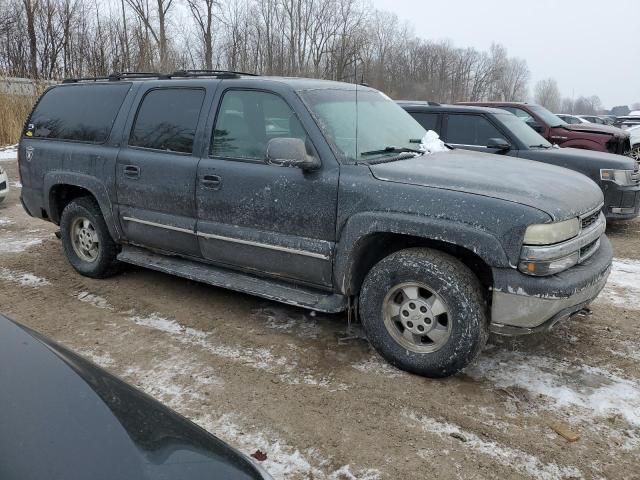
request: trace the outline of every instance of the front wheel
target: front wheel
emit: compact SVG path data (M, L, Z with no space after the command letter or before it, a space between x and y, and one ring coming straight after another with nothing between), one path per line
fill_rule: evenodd
M369 340L376 350L392 364L404 370L429 377L447 377L457 372L473 361L485 344L488 336L487 321L487 308L481 284L473 273L457 259L442 252L420 248L414 248L397 252L385 258L373 267L367 276L362 287L360 302L361 319Z
M640 144L636 145L634 145L631 151L631 152L630 156L636 160L636 161L640 162Z

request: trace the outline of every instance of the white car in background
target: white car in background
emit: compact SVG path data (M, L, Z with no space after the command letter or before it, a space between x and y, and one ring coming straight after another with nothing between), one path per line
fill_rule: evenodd
M8 177L6 173L2 167L0 165L0 204L8 194L9 190L9 182Z
M640 125L632 126L626 130L630 135L631 148L632 148L631 152L631 156L639 162L640 162Z
M560 118L564 121L569 124L574 124L589 123L591 123L575 115L567 114L555 114L556 116Z

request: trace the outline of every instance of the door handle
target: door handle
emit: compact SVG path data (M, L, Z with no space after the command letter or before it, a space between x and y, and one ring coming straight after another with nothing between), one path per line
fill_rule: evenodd
M140 175L140 168L137 166L131 165L127 165L123 168L124 171L124 175L130 178L138 178Z
M202 179L202 183L205 188L214 189L219 189L222 183L222 179L220 176L216 175L204 175Z

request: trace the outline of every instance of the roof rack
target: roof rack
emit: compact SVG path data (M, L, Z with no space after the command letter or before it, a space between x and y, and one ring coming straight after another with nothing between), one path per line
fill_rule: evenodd
M156 72L115 72L107 76L82 77L78 78L68 78L63 80L62 83L94 82L103 81L113 81L143 79L151 79L155 78L159 79L184 78L206 77L227 78L240 78L240 76L257 76L257 74L244 72L221 70L190 70L179 70L169 74L164 74Z
M130 72L127 71L123 72L114 72L107 76L84 77L76 78L68 78L63 80L62 83L76 83L86 81L118 81L128 79L138 79L161 78L167 78L167 76L156 72Z
M211 76L219 78L237 78L241 76L258 76L258 74L252 73L243 72L227 70L223 70L193 69L187 69L185 70L180 70L176 71L169 76L172 77L188 77Z

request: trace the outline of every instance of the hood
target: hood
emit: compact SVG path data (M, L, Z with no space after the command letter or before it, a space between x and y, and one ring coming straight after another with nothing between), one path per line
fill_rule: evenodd
M636 163L632 158L621 155L584 149L568 148L553 148L549 149L537 149L521 150L520 155L528 158L550 163L572 169L577 169L584 171L596 172L600 169L611 169L634 170Z
M414 185L458 191L500 199L529 206L546 212L555 220L562 220L583 214L596 208L603 203L603 196L599 187L587 177L579 173L552 165L526 160L461 150L453 150L449 152L423 155L418 157L370 166L373 175L379 180Z
M46 478L108 480L121 479L154 480L164 479L199 480L210 478L249 480L264 479L250 460L218 439L148 396L66 349L0 315L0 449L0 478L8 480L33 480Z
M607 125L594 124L588 123L582 123L580 124L567 124L560 127L570 131L577 132L593 133L598 134L598 133L610 135L621 138L627 137L629 134L625 130L615 127Z

